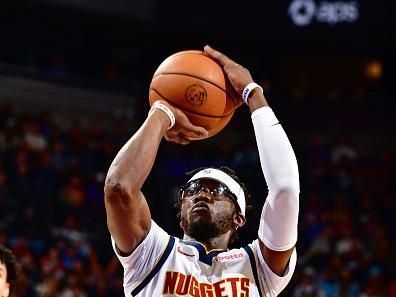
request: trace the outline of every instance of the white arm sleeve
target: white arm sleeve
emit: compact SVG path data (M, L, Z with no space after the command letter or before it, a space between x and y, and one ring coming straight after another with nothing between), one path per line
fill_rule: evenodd
M261 165L268 188L268 196L264 205L261 216L258 236L267 247L275 251L284 251L293 247L297 240L297 228L299 204L299 176L297 162L293 150L285 132L279 123L271 108L267 107L263 107L252 112L252 120L254 127Z

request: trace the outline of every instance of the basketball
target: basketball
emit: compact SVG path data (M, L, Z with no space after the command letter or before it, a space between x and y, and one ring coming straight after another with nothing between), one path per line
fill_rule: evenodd
M234 91L222 69L218 64L202 51L194 50L189 50L176 53L168 57L158 67L154 74L150 85L149 96L150 106L157 100L166 100L174 106L182 110L194 125L203 127L207 130L209 134L206 138L210 137L221 131L228 123L233 115L237 105L237 99ZM202 138L193 138L193 140L204 139Z

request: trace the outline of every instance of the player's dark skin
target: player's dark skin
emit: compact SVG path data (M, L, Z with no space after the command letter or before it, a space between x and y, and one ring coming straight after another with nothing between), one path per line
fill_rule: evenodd
M182 111L166 103L175 115L176 123L172 129L167 130L170 124L168 116L160 110L156 109L150 114L142 126L126 144L116 157L109 170L105 184L105 202L108 227L115 241L120 252L125 255L130 254L147 235L151 225L151 213L141 189L152 168L160 144L163 138L176 143L186 145L191 141L187 135L199 137L206 136L207 132L204 128L193 125ZM236 92L240 95L244 87L253 80L248 70L214 49L207 46L203 50L220 65L222 66ZM266 262L273 272L279 275L283 275L293 250L281 251L274 251L265 246L263 242L259 240L261 252ZM205 245L206 249L225 249L236 227L241 227L245 222L242 214L235 214L230 217L233 222L229 230L201 243ZM224 212L229 212L236 207L231 201L214 202L207 197L207 204L213 219ZM264 96L257 88L251 93L248 100L248 104L251 112L261 107L269 106ZM201 218L190 213L194 205L191 201L188 205L183 202L182 209L182 215L187 215L187 221ZM187 239L196 240L185 234ZM182 226L183 230L187 230L186 226ZM201 216L205 215L203 209Z
M197 240L203 244L207 251L218 249L226 250L231 237L234 232L245 224L245 218L240 212L232 198L224 196L214 199L207 189L203 188L195 195L188 197L182 201L181 210L181 220L180 225L184 232L184 240ZM216 184L217 182L212 180L208 180L204 183L211 184ZM212 236L213 233L217 235Z

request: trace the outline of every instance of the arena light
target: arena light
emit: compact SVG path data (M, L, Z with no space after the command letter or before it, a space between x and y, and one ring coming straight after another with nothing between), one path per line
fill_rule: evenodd
M375 61L371 61L365 65L365 74L368 79L374 80L378 80L382 77L383 71L383 66L382 62L378 60L373 60Z

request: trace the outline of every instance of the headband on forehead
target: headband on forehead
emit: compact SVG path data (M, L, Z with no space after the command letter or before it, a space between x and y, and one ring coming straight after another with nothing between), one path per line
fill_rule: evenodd
M243 215L245 216L245 208L246 204L244 192L240 185L231 177L223 171L216 169L212 168L208 168L200 171L195 174L188 182L202 178L206 178L216 180L226 185L229 189L237 198L237 202L240 208Z

